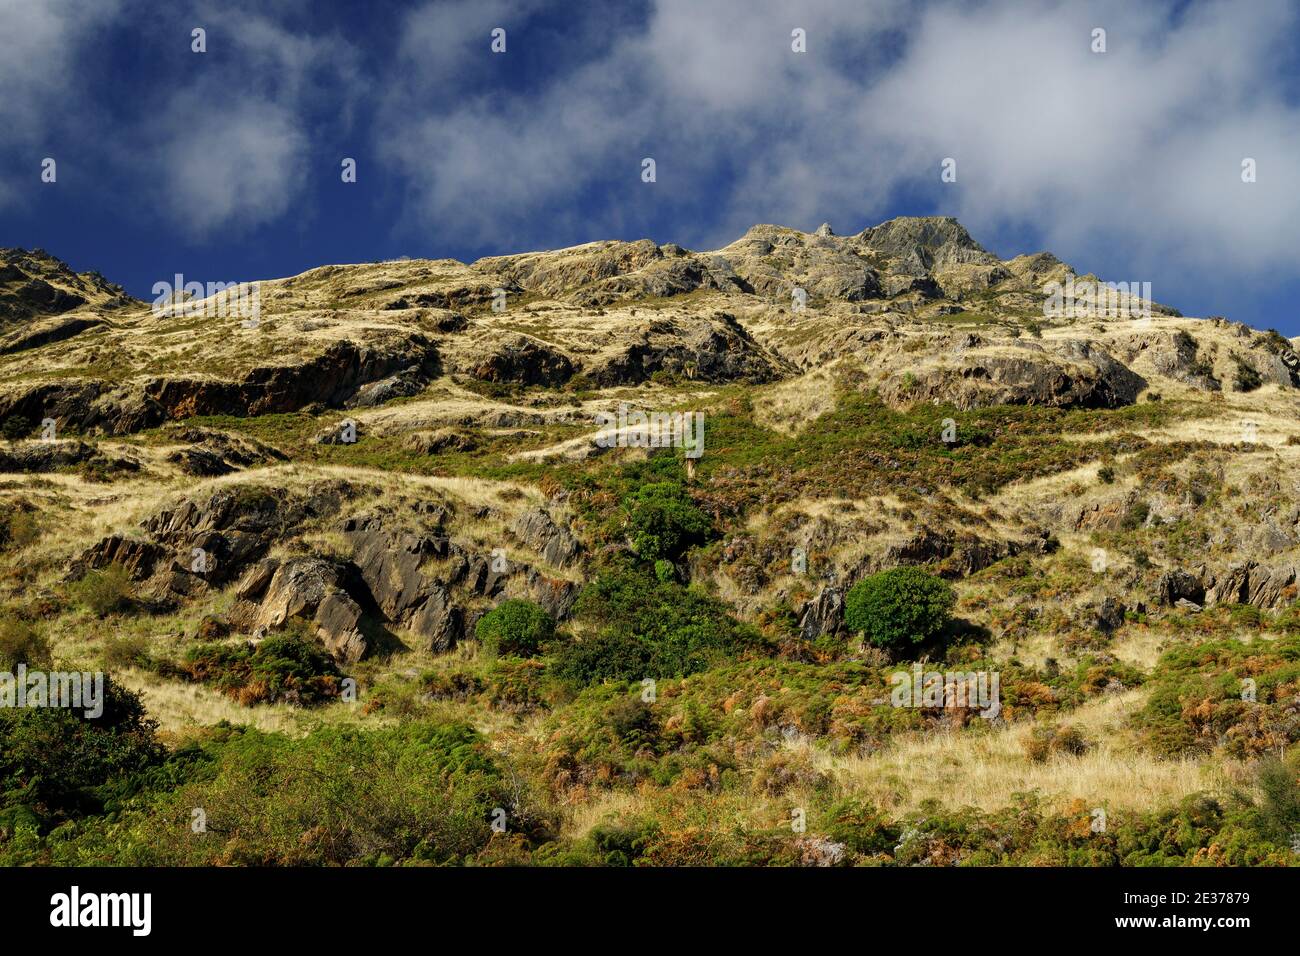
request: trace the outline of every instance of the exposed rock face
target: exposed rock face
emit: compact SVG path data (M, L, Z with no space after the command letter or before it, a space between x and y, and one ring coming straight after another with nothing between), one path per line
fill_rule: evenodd
M330 562L315 558L297 558L277 564L266 587L257 621L258 626L269 629L279 627L292 617L313 613L327 594L339 589L341 571Z
M1219 391L1222 385L1213 375L1210 367L1198 360L1199 344L1194 336L1184 331L1177 332L1150 330L1128 336L1118 344L1125 350L1121 353L1127 363L1146 366L1156 373L1204 391Z
M604 387L642 382L659 371L689 379L714 382L739 381L758 383L773 381L789 370L788 364L756 342L730 314L720 312L703 319L658 319L638 328L631 343L597 356L584 365L584 373L595 383Z
M242 604L234 616L251 628L276 628L293 616L313 621L324 644L339 661L354 662L374 650L364 621L372 613L377 624L406 628L420 645L436 652L448 651L469 634L473 619L466 601L503 598L509 589L534 600L559 620L568 615L579 591L575 583L548 578L527 565L512 562L508 569L495 570L491 561L473 555L439 531L446 512L435 507L421 510L423 532L393 515L357 515L344 519L336 525L353 550L347 562L340 563L318 559L266 560L254 566L238 585L237 594ZM552 524L549 542L571 540L568 531ZM535 532L541 527L536 518L523 524ZM436 562L437 571L425 569L428 561Z
M1292 567L1280 567L1272 568L1249 561L1243 564L1231 566L1216 577L1206 590L1206 604L1227 603L1251 604L1262 609L1273 610L1296 599L1296 569Z
M805 639L812 640L824 636L841 632L844 625L844 607L843 592L837 588L828 586L822 588L817 597L805 603L800 612L799 621L799 628Z
M511 527L511 533L532 550L541 553L547 562L557 567L566 567L576 562L580 549L577 540L565 529L559 527L547 512L541 509L533 509L521 515Z
M346 592L335 590L327 594L316 609L314 619L317 626L317 633L328 651L338 660L344 663L353 663L365 656L370 648L360 629L360 625L363 613L361 608Z
M947 579L969 576L1005 558L1024 553L1042 555L1052 553L1058 546L1056 539L1045 529L1033 530L1029 537L1016 540L989 540L968 534L960 534L923 527L914 537L899 544L890 545L881 556L870 558L848 575L850 583L865 575L889 568L904 565L936 565L936 572Z
M1109 634L1121 627L1124 622L1126 607L1111 596L1107 596L1101 603L1096 612L1094 625L1096 629L1104 633Z
M298 617L313 621L318 635L329 652L342 663L354 663L371 650L360 628L363 611L343 587L347 570L332 562L316 558L295 558L283 562L267 561L253 569L237 591L243 600L261 600L252 624L260 631L281 627L291 618Z
M703 289L749 291L724 257L690 253L676 245L658 246L648 239L634 242L597 242L551 253L537 253L481 259L473 267L506 274L522 288L552 296L564 296L577 305L593 308L632 298L664 298Z
M427 647L436 652L446 651L454 646L465 634L464 610L452 604L450 593L446 587L436 583L429 591L428 595L411 620L411 631L420 637Z
M436 345L416 332L407 341L381 348L344 341L333 344L318 358L296 365L267 366L254 369L237 382L172 379L157 379L146 384L144 391L147 399L157 404L166 418L176 419L199 415L219 414L245 416L294 411L316 402L335 407L342 405L363 385L412 368L430 374L437 374L439 367Z
M114 563L125 565L135 580L152 579L152 589L161 595L186 597L233 580L252 562L261 558L275 542L307 520L332 513L349 490L347 483L321 483L305 496L294 496L280 489L221 489L206 497L182 499L177 505L159 510L141 525L148 536L141 540L109 536L85 551L72 565L69 577L77 577L90 568L102 568Z
M1275 610L1293 603L1297 596L1297 569L1290 565L1269 567L1250 560L1216 572L1202 566L1192 573L1177 569L1164 573L1157 583L1155 596L1157 603L1167 606L1178 606L1182 601L1207 607L1223 603L1253 605L1264 610Z
M885 383L881 396L895 406L921 401L937 404L949 403L963 409L1002 404L1110 408L1132 404L1147 383L1098 346L1075 340L1062 343L1054 354L1039 346L1027 343L1016 346L1019 354L998 354L990 350L965 352L956 364L930 365L894 376Z
M114 564L122 566L133 581L142 581L151 576L158 565L170 556L170 551L152 541L129 538L118 535L112 535L103 539L85 552L70 568L68 579L79 578L91 569L102 569Z
M349 519L340 526L354 548L352 560L378 606L390 621L404 620L414 608L428 597L431 587L421 574L422 559L426 556L446 556L448 552L448 539L413 535L408 533L389 534L380 519L359 520Z
M1205 600L1205 587L1199 578L1181 570L1176 569L1162 574L1156 586L1155 601L1158 605L1173 606L1180 600L1186 600L1198 604L1203 604Z
M118 435L197 415L233 415L243 417L298 410L315 403L340 408L365 385L402 372L407 382L441 373L437 346L421 333L412 333L403 340L364 346L346 340L332 344L320 355L297 364L255 367L236 381L176 376L120 386L95 381L31 386L0 395L0 421L19 414L37 422L48 416L83 430Z
M411 366L389 377L361 386L352 397L345 402L346 407L371 407L381 405L395 398L413 396L422 391L428 384L428 378L418 366Z
M496 382L508 382L526 385L559 386L575 374L573 362L564 354L523 336L519 336L513 341L503 344L477 364L472 371L474 377L485 381Z
M110 283L96 273L76 274L64 263L40 249L30 251L13 248L0 249L0 327L12 322L40 316L59 315L87 305L113 309L135 302L118 286Z
M132 459L102 454L96 447L78 440L59 441L33 441L0 449L0 472L47 473L82 465L92 464L102 469L117 471L137 471L140 465Z
M742 238L720 251L734 266L737 275L759 295L791 304L795 288L802 289L811 298L828 298L857 301L881 297L884 293L880 275L867 253L850 242L827 234L806 234L776 226L759 225L751 228Z

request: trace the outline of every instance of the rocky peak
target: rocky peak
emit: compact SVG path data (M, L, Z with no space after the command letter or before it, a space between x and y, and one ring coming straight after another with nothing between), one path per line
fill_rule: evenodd
M134 302L120 286L109 282L97 272L76 273L66 263L42 249L2 248L0 252L0 323L46 316L59 315L84 306L114 308Z
M954 217L898 217L864 230L856 237L857 241L872 251L891 259L918 259L928 267L971 263L992 264L1000 261L977 243L965 228Z

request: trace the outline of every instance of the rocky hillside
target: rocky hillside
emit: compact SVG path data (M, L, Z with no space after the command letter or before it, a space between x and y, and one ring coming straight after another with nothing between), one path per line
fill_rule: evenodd
M1097 283L1046 253L998 259L952 218L899 218L848 236L761 225L711 253L641 240L487 258L334 265L260 283L254 319L214 296L160 312L94 274L76 274L45 252L0 249L0 652L108 672L158 720L165 751L195 740L225 761L223 720L315 740L339 723L371 730L458 721L510 785L511 839L488 829L445 858L591 862L969 862L990 850L937 837L933 805L996 814L1037 789L1044 832L1083 817L1083 835L1049 853L1031 840L1020 860L1131 862L1119 836L1086 826L1099 805L1140 831L1182 801L1253 783L1258 762L1300 740L1293 639L1300 559L1300 361L1283 335L1126 296L1122 316L1089 307L1045 314L1046 287ZM941 638L903 652L866 643L845 613L854 584L894 567L919 567L954 589L954 619ZM163 816L197 797L174 790L136 808L142 842L90 851L105 858L167 862L373 862L357 847L263 844L160 836ZM1001 673L1002 713L989 723L940 705L902 713L889 702L889 673L913 663ZM1238 852L1284 861L1276 832L1221 809L1200 844L1150 853L1222 855L1232 827ZM666 415L702 414L702 456L666 438ZM505 608L541 610L538 643L496 629ZM42 805L29 863L60 858L44 836L71 811ZM727 833L695 858L700 811ZM807 812L807 830L789 829L792 807ZM1244 706L1239 683L1249 677L1258 699ZM0 815L0 855L15 831Z

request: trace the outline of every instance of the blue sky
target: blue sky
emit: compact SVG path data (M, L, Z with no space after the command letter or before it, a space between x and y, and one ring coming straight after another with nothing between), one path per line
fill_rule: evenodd
M1151 282L1155 298L1193 315L1218 314L1300 335L1300 53L1300 2L980 2L677 0L591 4L510 0L432 2L0 0L0 246L44 247L79 270L97 269L141 298L177 271L203 282L279 277L324 264L410 256L461 259L610 238L670 240L698 250L723 246L758 221L811 229L826 220L842 235L902 214L954 214L990 249L1004 256L1045 249L1106 279ZM342 158L357 159L357 183L340 181ZM207 30L207 53L191 52L193 28ZM506 53L491 53L491 30L506 29ZM956 158L957 182L940 182L940 164ZM57 161L57 183L40 182L45 157ZM657 182L640 181L644 157L656 160ZM790 49L794 28L806 31L807 53ZM1242 183L1241 162L1255 159L1257 181ZM1106 30L1106 52L1091 50L1095 28Z

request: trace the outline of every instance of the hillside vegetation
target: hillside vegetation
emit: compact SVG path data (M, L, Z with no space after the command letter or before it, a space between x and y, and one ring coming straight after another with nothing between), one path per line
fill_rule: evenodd
M1127 298L1123 315L1043 312L1046 285L1092 281L1046 253L999 261L950 218L906 218L843 237L763 225L711 253L640 240L483 259L332 265L260 284L257 321L212 299L160 312L40 251L0 249L0 668L107 673L105 710L0 707L0 863L51 865L1291 865L1300 860L1300 360L1281 334Z

